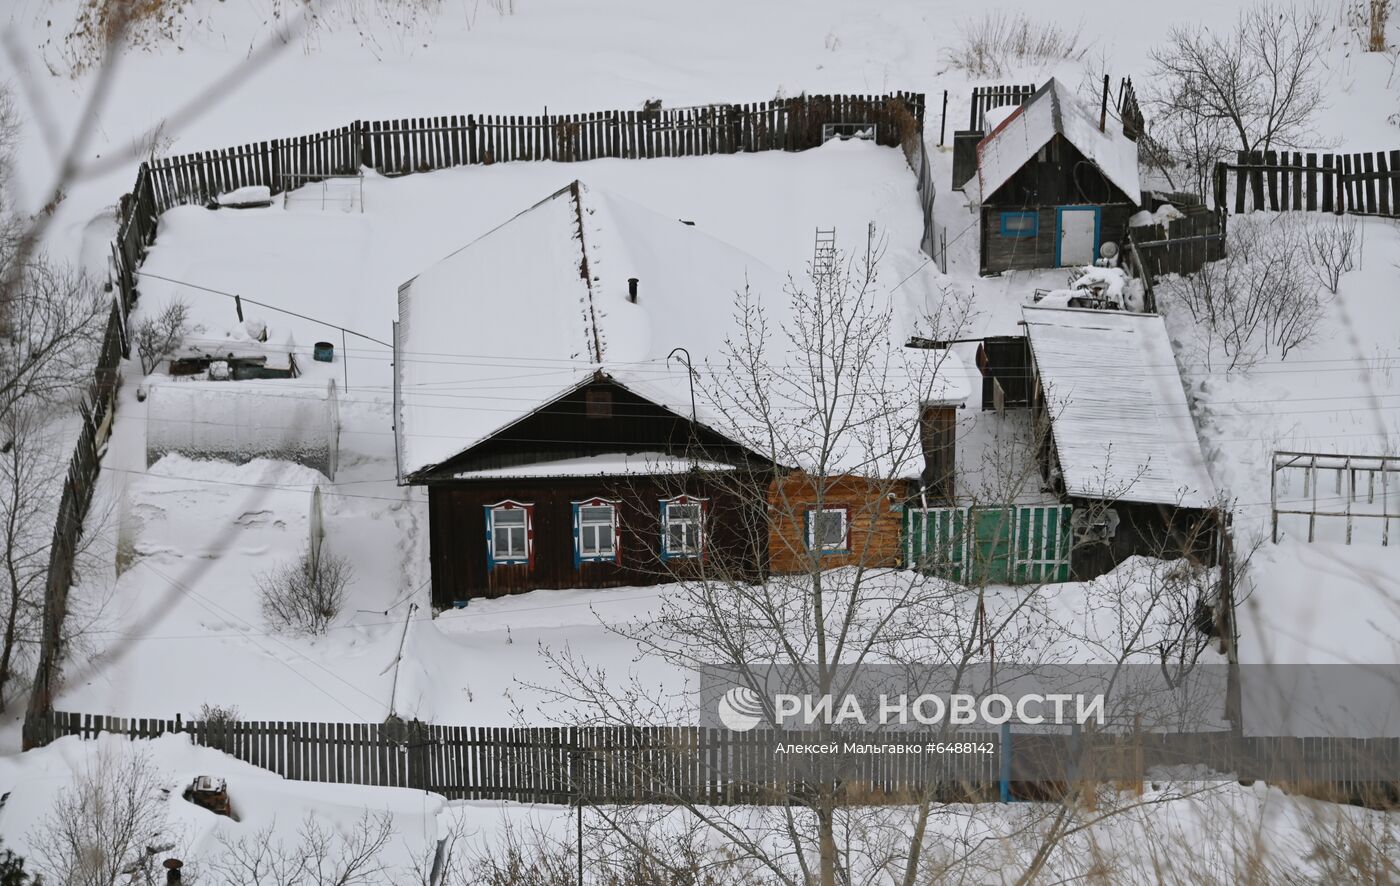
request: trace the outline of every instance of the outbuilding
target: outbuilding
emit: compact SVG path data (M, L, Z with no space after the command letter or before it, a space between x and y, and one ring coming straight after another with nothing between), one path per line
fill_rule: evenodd
M1137 145L1104 110L1097 114L1055 79L1048 80L1033 96L1006 115L977 145L977 172L963 189L980 215L980 271L984 276L1009 270L1089 265L1095 261L1104 242L1119 241L1141 202Z

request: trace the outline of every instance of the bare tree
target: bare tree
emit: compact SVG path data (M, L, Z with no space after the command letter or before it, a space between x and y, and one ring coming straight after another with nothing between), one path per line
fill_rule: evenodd
M329 828L312 815L306 816L299 829L296 845L289 846L281 841L274 842L275 822L248 837L232 839L220 833L222 852L208 863L213 882L235 886L280 886L291 882L313 886L359 886L389 881L381 856L394 835L393 820L389 813L371 814L367 809L347 831Z
M75 886L114 886L128 882L129 874L151 866L153 854L174 844L167 819L165 778L145 751L112 744L99 749L84 772L79 773L73 785L60 791L50 811L28 835L39 873L48 881Z
M1172 28L1166 44L1152 52L1155 89L1148 102L1153 112L1153 140L1166 147L1170 162L1167 168L1178 168L1203 196L1210 171L1231 147L1248 152L1300 146L1317 136L1312 127L1315 111L1324 106L1322 53L1325 48L1326 31L1320 10L1314 6L1261 3L1240 12L1233 31L1217 32L1197 23Z
M6 706L14 678L28 666L41 619L51 533L50 508L52 482L62 475L63 467L36 408L14 408L0 419L0 546L4 569L3 587L5 602L3 643L0 647L0 711Z
M182 341L188 330L189 305L184 301L176 298L167 303L159 312L146 317L137 327L133 337L140 360L143 374L149 374L159 366L160 362L172 354Z
M280 565L256 577L261 593L262 612L269 623L277 627L297 632L318 635L324 633L342 606L347 586L353 576L353 568L346 557L323 552L315 562L308 556Z
M5 245L0 244L0 277L15 273L15 286L0 294L0 414L5 414L26 398L48 403L75 394L91 374L97 340L111 309L111 302L85 275L42 259L30 259L24 267L16 271L3 267Z

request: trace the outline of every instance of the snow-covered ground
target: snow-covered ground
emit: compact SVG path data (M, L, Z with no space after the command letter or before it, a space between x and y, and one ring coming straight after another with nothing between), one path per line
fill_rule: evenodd
M124 569L86 573L78 590L85 633L57 706L80 711L168 717L206 704L237 705L244 717L376 721L392 710L450 723L506 723L526 684L550 679L539 646L570 647L591 663L626 673L636 652L599 623L644 617L666 587L531 593L429 618L425 510L420 492L395 487L386 348L309 321L248 307L269 328L269 351L294 343L309 386L344 381L340 470L332 484L305 468L264 461L233 468L170 457L146 470L144 410L129 376L104 466L101 513ZM69 185L46 238L51 251L104 272L118 195L130 188L145 132L190 105L162 131L161 151L179 153L311 132L358 120L455 113L565 112L637 107L651 97L673 106L811 92L928 92L927 141L937 145L942 90L948 90L947 145L967 118L968 74L949 67L944 54L973 10L950 0L900 0L864 5L825 0L687 5L615 0L601 6L553 0L425 5L385 2L321 5L321 21L226 89L204 92L249 53L295 5L271 0L193 0L174 24L177 35L123 57L82 157L100 165ZM812 228L836 226L842 247L861 246L871 220L890 238L885 277L900 284L904 309L917 310L950 288L974 297L968 336L1011 333L1030 290L1064 285L1063 270L977 279L975 217L949 188L951 148L933 151L937 219L950 241L947 279L921 261L914 179L897 151L853 142L795 155L494 165L395 178L366 177L362 207L321 206L315 195L252 210L175 209L165 215L145 271L270 303L388 341L400 282L577 177L697 226L783 270L798 271L811 255ZM1287 527L1279 545L1268 542L1268 452L1278 448L1400 452L1400 328L1395 301L1400 232L1392 221L1364 220L1364 260L1331 303L1314 343L1243 373L1206 369L1179 354L1214 481L1238 501L1240 546L1264 539L1249 568L1253 588L1241 620L1242 656L1249 661L1400 661L1400 542L1385 548L1364 528L1354 544L1308 543ZM394 863L422 857L455 815L488 833L522 812L393 790L296 784L168 737L150 745L173 783L213 770L236 782L244 835L272 821L290 840L307 811L346 823L366 809L390 809L402 838ZM21 95L20 187L32 205L45 201L57 145L79 124L95 75L70 76L64 36L81 0L14 0L3 12L15 47L3 63ZM272 634L258 613L255 575L304 549L311 487L324 484L327 546L352 557L356 571L346 611L318 641ZM1081 0L1072 9L1088 50L1083 59L1009 73L997 82L1039 82L1051 74L1076 87L1101 69L1145 83L1148 51L1174 23L1228 24L1239 6L1198 0L1148 6ZM1328 60L1329 102L1317 124L1353 151L1396 148L1400 133L1385 117L1397 106L1386 57L1356 52L1339 13ZM98 746L68 739L40 752L0 759L0 835L22 852L31 825ZM1271 845L1305 855L1307 804L1261 788L1229 788L1221 805L1180 800L1167 818L1197 836L1223 807L1261 818ZM203 346L248 346L228 298L149 278L141 282L144 311L178 294L190 301ZM1081 637L1093 617L1085 588L1071 583L1047 591L1037 614ZM170 800L194 847L213 846L211 817ZM310 344L332 339L344 364L312 364ZM531 811L555 830L569 827L567 809ZM1065 656L1096 659L1113 650L1066 644ZM1104 839L1136 846L1125 830ZM3 735L17 735L11 710Z

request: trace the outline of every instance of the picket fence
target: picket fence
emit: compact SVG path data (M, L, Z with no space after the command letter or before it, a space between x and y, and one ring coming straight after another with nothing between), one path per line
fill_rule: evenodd
M1400 218L1400 150L1342 154L1280 151L1238 152L1235 163L1216 164L1213 183L1215 206L1231 206L1235 214L1257 211L1312 211Z

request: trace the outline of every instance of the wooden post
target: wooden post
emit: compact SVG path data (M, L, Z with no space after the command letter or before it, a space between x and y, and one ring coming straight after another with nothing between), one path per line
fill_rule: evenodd
M943 92L942 109L940 128L940 138L938 143L940 147L944 146L944 141L946 129L946 116L948 97L948 92L945 88Z

